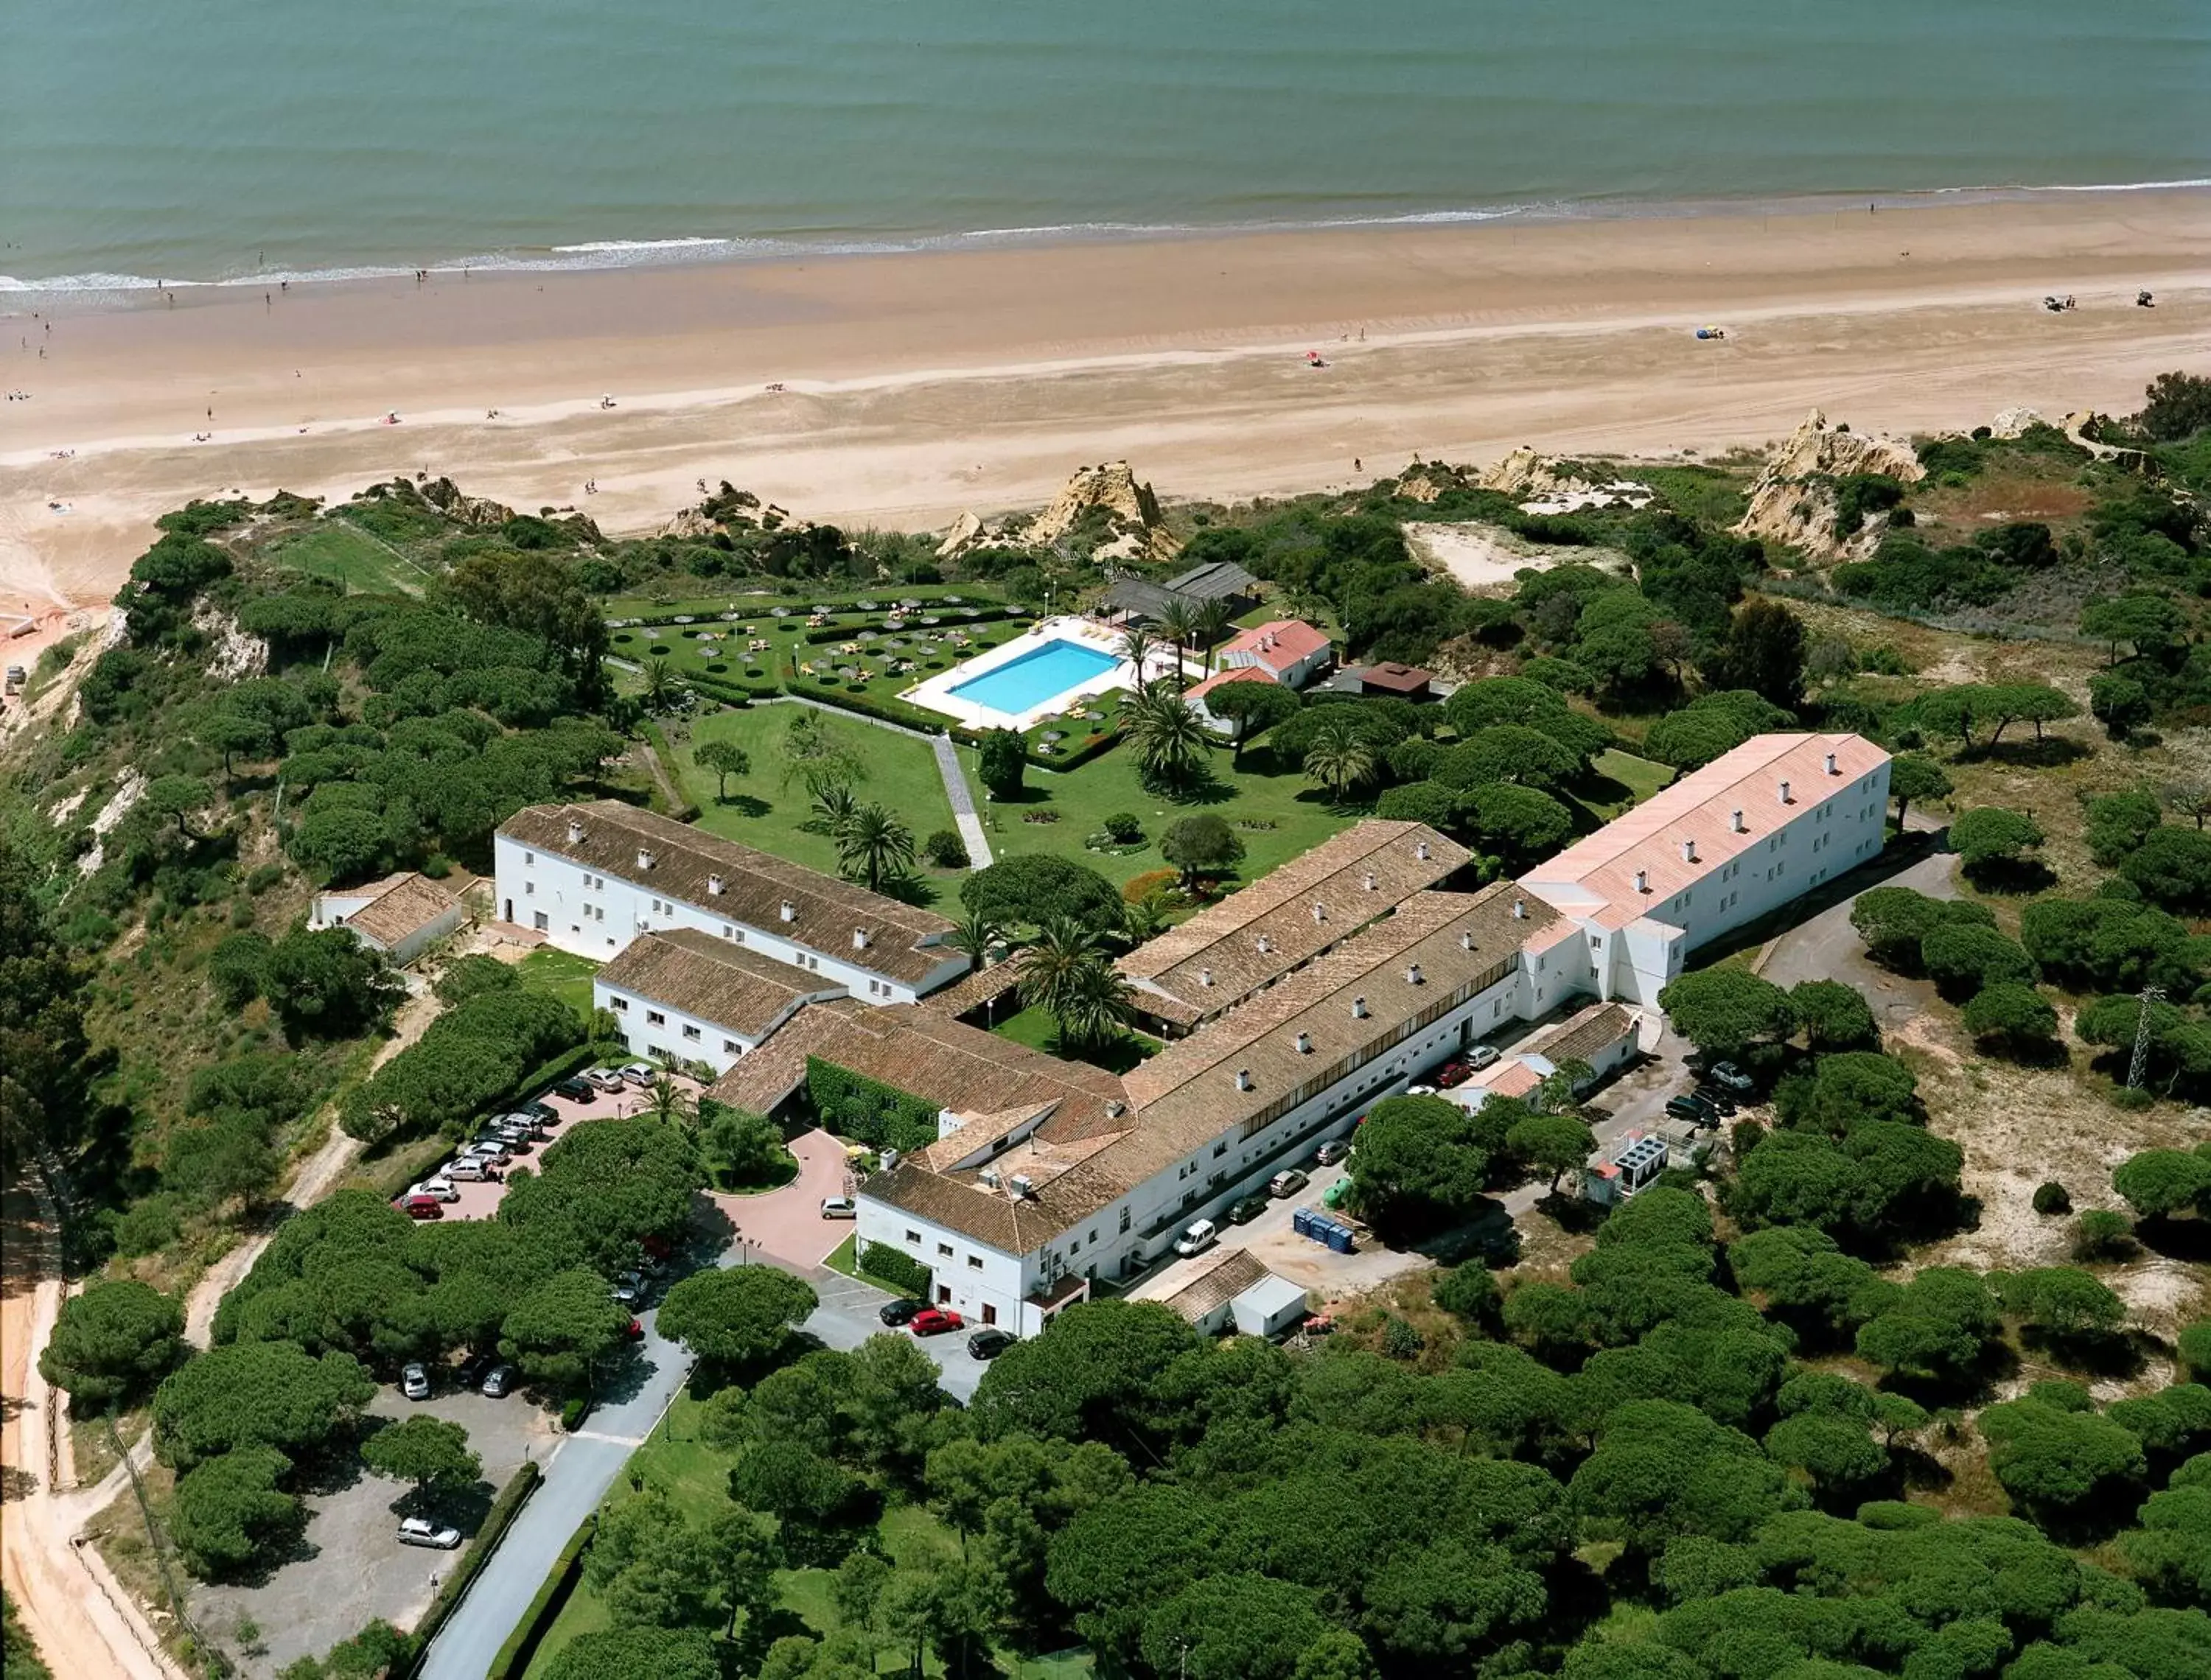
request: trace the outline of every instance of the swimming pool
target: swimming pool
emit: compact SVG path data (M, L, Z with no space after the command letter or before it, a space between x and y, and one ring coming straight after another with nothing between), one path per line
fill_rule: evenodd
M1114 668L1120 662L1116 654L1057 638L979 675L949 688L948 695L974 706L1012 716L1023 716Z

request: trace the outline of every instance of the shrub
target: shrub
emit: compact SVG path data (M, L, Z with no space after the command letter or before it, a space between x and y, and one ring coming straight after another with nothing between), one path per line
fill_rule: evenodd
M1114 843L1119 844L1134 844L1142 838L1142 827L1140 819L1131 813L1115 813L1104 819L1104 831Z
M2055 1181L2046 1181L2037 1187L2032 1198L2033 1211L2038 1215L2050 1216L2062 1215L2070 1212L2072 1206L2069 1194L2063 1184Z
M572 1433L580 1428L591 1407L587 1398L579 1395L571 1397L563 1405L560 1414L560 1427L564 1433Z
M960 836L954 831L948 829L935 831L927 837L923 847L924 856L930 864L942 868L965 868L970 861L968 851Z
M1154 892L1178 889L1180 879L1179 871L1170 868L1144 872L1130 879L1122 888L1124 901L1130 904L1140 903Z
M2084 1261L2122 1259L2132 1253L2135 1246L2130 1224L2124 1216L2111 1210L2097 1209L2083 1212L2075 1222L2072 1248L2075 1259Z
M859 1270L894 1286L906 1294L922 1299L928 1299L932 1282L932 1269L892 1245L871 1242L860 1249L856 1260Z

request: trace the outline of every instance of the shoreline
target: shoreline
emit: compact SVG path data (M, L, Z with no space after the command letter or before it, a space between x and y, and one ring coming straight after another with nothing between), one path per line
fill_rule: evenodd
M1485 461L1524 442L1549 450L1669 456L1770 442L1818 406L1864 430L1928 430L1984 424L2001 408L2130 409L2154 372L2202 363L2211 336L2211 192L2146 190L1801 214L1402 224L1321 232L1057 243L885 256L437 275L292 287L210 287L108 305L54 296L10 317L4 387L32 396L0 409L0 604L104 601L153 535L152 517L200 493L346 495L374 480L426 470L519 509L578 505L614 535L651 532L696 496L695 480L727 479L806 517L928 528L1048 501L1075 466L1124 456L1169 499L1231 499L1340 487L1396 471L1411 454ZM2047 292L2078 295L2079 311L2053 317L2038 306ZM1724 343L1696 343L1693 326L1724 324Z
M443 278L469 273L494 276L564 275L626 269L803 262L1120 243L1160 243L1513 223L1521 226L1832 215L1854 211L1860 202L1890 212L2003 203L2033 203L2056 196L2211 192L2211 178L2116 183L2002 184L1891 190L1861 188L1811 193L1692 196L1676 198L1590 197L1318 216L1314 219L1212 223L1089 221L1003 228L810 234L683 235L518 245L475 254L451 254L412 263L391 257L311 269L263 266L209 278L94 271L23 279L0 272L0 323L40 305L103 299L105 306L129 307L139 293L166 288L185 293L284 284L326 287L411 277L419 272Z

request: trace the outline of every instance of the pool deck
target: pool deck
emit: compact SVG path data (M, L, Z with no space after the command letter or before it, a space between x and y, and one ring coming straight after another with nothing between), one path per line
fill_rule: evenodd
M905 690L900 698L975 728L1023 729L1112 689L1136 686L1136 672L1128 662L1123 659L1018 712L1003 711L961 697L952 692L1056 642L1068 642L1111 655L1120 652L1122 633L1087 618L1063 616L1041 621L1019 637ZM1175 650L1161 647L1146 658L1147 680L1174 671L1179 663Z

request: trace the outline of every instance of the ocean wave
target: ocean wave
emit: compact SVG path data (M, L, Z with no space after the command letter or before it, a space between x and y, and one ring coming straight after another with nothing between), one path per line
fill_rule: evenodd
M426 265L367 264L313 269L264 269L202 279L94 271L34 279L0 274L0 293L136 293L164 287L173 290L406 279L421 270L439 277L469 272L565 272L722 261L773 261L1134 239L1178 239L1398 227L1472 225L1507 219L1557 220L1590 216L1650 216L1739 211L1755 202L1782 202L1806 208L1863 198L1863 192L1803 195L1784 201L1590 199L1202 223L1089 221L906 234L820 233L746 236L684 235L655 239L593 240L441 259ZM1977 196L2014 198L2050 194L2116 193L2211 189L2211 178L2118 183L1982 185L1917 189L1875 195L1889 204Z

